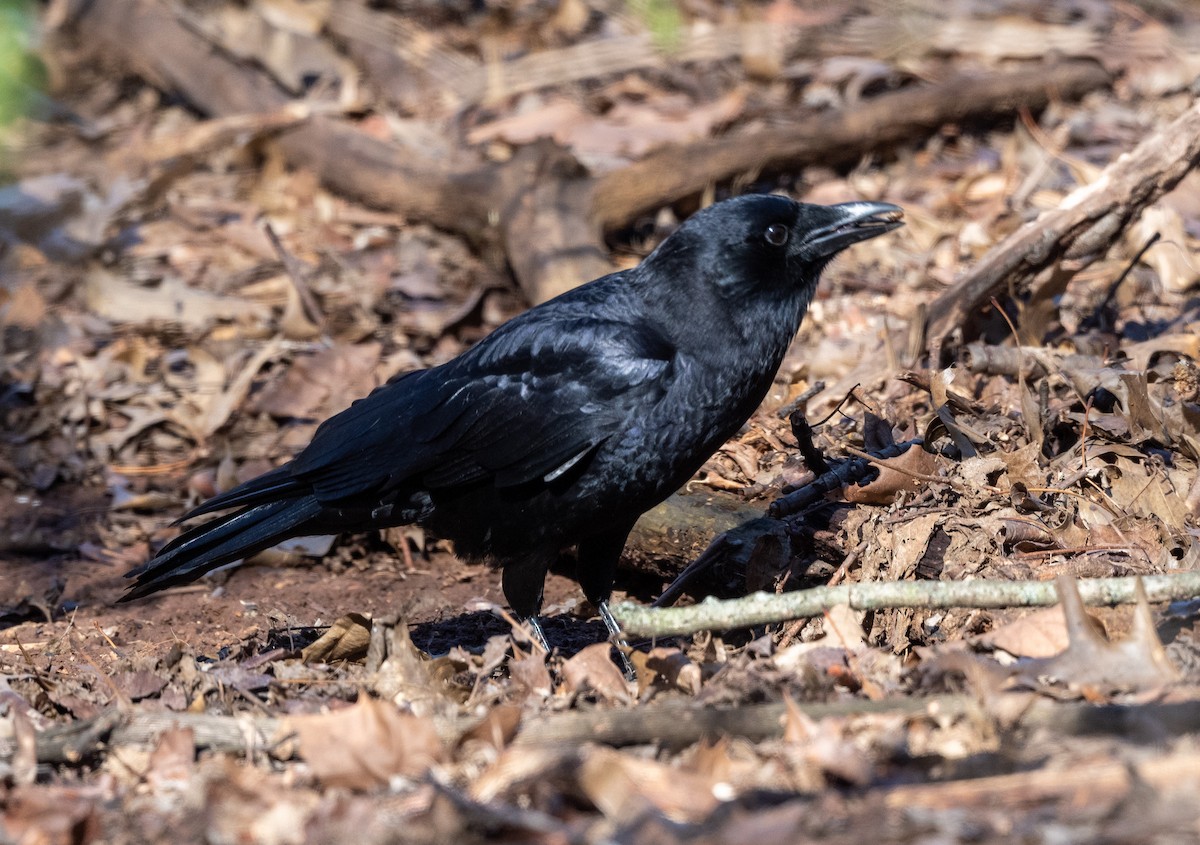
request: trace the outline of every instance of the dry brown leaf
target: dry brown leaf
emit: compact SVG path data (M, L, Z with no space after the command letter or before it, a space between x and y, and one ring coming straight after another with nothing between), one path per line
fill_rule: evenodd
M521 708L510 704L501 704L490 708L479 722L463 734L459 740L460 744L474 741L487 743L499 750L505 748L517 733L520 725L522 714Z
M906 469L908 473L884 466L879 467L879 474L875 479L864 485L851 485L843 489L843 497L847 502L863 504L891 504L901 492L919 489L928 482L908 474L931 475L936 474L937 466L935 457L916 444L900 455L888 462Z
M1151 100L1161 99L1167 94L1185 89L1194 82L1200 72L1200 51L1195 50L1194 30L1178 30L1173 26L1146 16L1139 20L1138 26L1122 31L1118 37L1109 40L1099 58L1108 66L1122 71L1122 89Z
M46 316L46 302L33 284L23 284L10 291L0 288L0 325L8 325L31 329L37 328Z
M1189 513L1185 499L1186 491L1181 494L1175 491L1158 470L1136 461L1117 455L1108 472L1111 498L1115 506L1131 514L1159 518L1178 533L1186 530Z
M204 780L205 790L194 798L201 809L199 817L201 833L197 838L207 843L230 845L234 843L253 843L257 845L297 845L310 840L308 825L318 799L317 790L287 788L278 776L272 776L265 768L243 765L226 755L213 761Z
M382 348L378 342L360 344L343 344L326 349L310 356L299 357L289 366L284 378L268 386L254 401L254 409L280 418L323 419L346 408L356 399L366 395L377 386L374 371L379 361Z
M149 757L148 764L144 777L153 790L158 791L165 789L180 790L187 786L195 768L195 736L192 728L175 726L160 735Z
M698 693L701 686L702 674L701 667L679 649L661 646L653 648L649 653L634 650L629 656L637 671L639 688L644 690L653 687L661 687L672 688L693 695Z
M649 760L636 758L603 747L592 747L587 750L577 774L580 787L589 800L608 818L618 821L629 821L650 812L680 823L695 822L705 818L719 805L720 800L714 793L714 782L710 777Z
M904 522L892 525L886 537L880 537L890 545L891 553L888 565L888 577L895 580L900 580L910 577L928 550L930 541L936 529L945 518L945 514L931 513L917 516Z
M146 430L170 418L169 414L160 408L148 408L126 403L119 407L119 414L128 420L122 428L114 426L90 439L90 446L93 453L102 460L110 460L128 443ZM140 497L125 490L118 489L113 491L115 495L112 504L114 508L125 508L134 507L130 503Z
M143 324L154 322L175 323L194 330L200 330L220 320L256 322L265 322L270 316L269 309L257 303L234 297L218 295L190 287L180 278L172 276L163 279L157 287L150 288L135 284L99 268L95 268L88 273L85 283L86 306L94 313L119 323Z
M567 690L572 693L592 692L605 702L628 704L633 700L629 687L621 671L612 660L610 655L612 647L610 643L604 642L587 646L564 663L562 669L562 677Z
M500 140L513 144L527 144L543 137L551 137L565 145L568 133L574 126L591 120L592 116L580 105L572 100L556 100L517 114L490 122L474 128L467 135L468 144L477 145Z
M1158 234L1162 241L1155 244L1141 259L1155 270L1164 288L1175 293L1181 293L1194 286L1200 275L1200 266L1188 248L1188 239L1183 218L1177 211L1161 204L1157 204L1143 210L1137 222L1127 235L1126 240L1137 244L1132 251L1137 251L1151 236Z
M1039 486L1044 479L1044 475L1039 468L1038 460L1040 455L1040 447L1035 443L1027 443L1010 452L1006 451L997 453L999 458L1004 462L1010 483L1022 483L1034 487Z
M996 453L984 456L977 456L966 458L959 462L957 466L957 472L959 479L972 488L981 489L1000 480L1006 471L1007 465L1004 459Z
M825 645L843 648L848 651L856 651L865 647L863 624L863 618L864 612L855 610L846 604L838 604L830 608L825 614Z
M865 753L844 736L846 719L831 717L816 721L803 712L789 695L785 693L784 744L795 746L805 764L816 767L822 774L830 774L849 783L862 785L870 782L872 771L871 763Z
M77 843L91 843L101 840L103 826L100 810L100 803L93 788L88 786L59 786L21 785L6 793L4 811L0 818L0 830L6 841L26 845L73 845Z
M371 634L371 618L363 614L352 612L337 619L322 636L301 651L301 659L303 663L346 661L358 661L366 656Z
M37 777L37 733L32 722L23 708L13 707L9 710L12 723L14 743L14 750L10 759L11 775L14 783L19 786L29 785L35 782Z
M1051 658L1027 661L1020 673L1027 678L1045 677L1103 695L1112 691L1149 690L1158 689L1179 679L1179 670L1172 664L1158 636L1144 588L1139 578L1130 636L1112 643L1097 630L1085 608L1074 579L1063 576L1056 583L1065 616L1069 645L1065 651Z
M293 340L313 340L320 337L322 333L321 327L312 322L306 312L301 295L295 283L290 283L287 288L286 305L279 321L279 328L286 339Z
M168 683L167 679L154 672L145 669L139 670L120 672L113 676L112 680L118 690L130 700L135 701L155 695L161 691Z
M503 750L492 764L468 785L468 792L475 800L485 803L492 802L516 792L540 785L545 786L553 780L572 781L578 768L581 747L573 743L559 743L552 745L513 746Z
M1082 396L1090 395L1097 387L1105 388L1119 400L1120 406L1111 414L1101 414L1093 411L1088 418L1089 423L1111 433L1117 440L1138 443L1153 439L1168 445L1173 442L1165 422L1166 418L1162 406L1150 393L1146 372L1125 370L1112 367L1092 368L1070 365L1065 361L1059 371L1070 380L1075 390ZM1082 422L1080 414L1071 413L1068 418Z
M295 126L307 119L309 110L304 103L296 102L286 104L278 110L258 113L238 114L208 119L186 125L178 130L146 138L129 145L123 145L115 150L111 165L115 168L142 169L151 164L160 164L179 159L194 158L197 162L223 148L233 146L244 146L269 133L276 132Z
M539 650L535 650L527 656L513 659L508 664L510 676L524 692L524 697L543 699L549 697L553 690L553 683L546 662L547 655Z
M294 732L298 738L299 753L324 785L360 789L368 789L385 785L394 777L419 778L432 766L445 758L445 750L432 720L405 713L394 705L363 695L354 705L324 714L291 716L283 720L280 733L286 735Z
M445 702L442 683L436 682L429 662L412 642L407 625L401 618L395 625L385 627L386 656L369 680L369 688L384 699L397 704L404 704L422 715L441 709Z
M539 138L548 137L569 148L583 160L609 161L615 159L640 157L658 146L684 142L707 136L715 126L732 121L745 106L745 91L735 90L710 103L696 104L685 98L672 99L663 97L644 103L619 102L602 117L595 116L573 101L556 100L524 113L502 118L472 130L467 139L473 144L502 140L515 145L531 143Z
M216 395L198 420L188 427L199 435L198 439L202 442L222 428L228 421L230 417L243 403L259 370L268 362L279 355L283 347L281 339L275 337L255 353L238 374L225 389Z
M976 638L975 642L986 647L999 649L1019 657L1044 658L1061 653L1069 644L1066 621L1061 606L1036 609L1007 624L1001 625Z
M1174 334L1166 334L1153 337L1141 342L1122 346L1122 351L1128 358L1129 365L1136 370L1144 370L1150 367L1152 358L1161 353L1168 352L1193 361L1200 360L1200 335L1188 331Z

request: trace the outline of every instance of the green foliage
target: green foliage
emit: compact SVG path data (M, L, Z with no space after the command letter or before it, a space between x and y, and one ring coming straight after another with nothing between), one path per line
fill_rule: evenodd
M22 0L0 0L0 132L25 112L32 94L43 81L44 73L41 63L31 51L31 46L34 18L32 7Z
M647 27L655 44L660 50L669 53L677 49L682 40L684 21L676 0L630 0L631 11Z

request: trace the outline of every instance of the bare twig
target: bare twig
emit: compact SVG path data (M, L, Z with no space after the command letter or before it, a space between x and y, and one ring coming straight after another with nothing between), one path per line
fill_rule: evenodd
M307 282L305 268L301 261L285 247L272 226L268 222L263 224L263 229L286 272L298 297L305 317L320 330L324 331L325 319L320 307Z
M709 599L695 606L680 608L649 608L624 602L612 608L615 617L629 636L675 636L707 630L728 630L815 616L841 603L862 610L901 608L991 608L1049 606L1059 602L1054 583L1039 581L999 581L976 579L965 581L910 581L855 583L780 594L757 593L741 598L724 601ZM1200 572L1190 571L1159 575L1081 580L1078 588L1086 605L1110 605L1134 603L1137 579L1142 578L1150 602L1192 598L1200 594Z
M928 337L931 343L938 346L953 332L963 328L990 298L1021 287L1045 268L1065 265L1073 274L1103 256L1141 210L1175 187L1184 176L1200 162L1200 102L1195 103L1177 119L1141 142L1135 149L1112 162L1093 183L1075 190L1055 208L1023 226L987 253L967 274L939 296L930 307Z

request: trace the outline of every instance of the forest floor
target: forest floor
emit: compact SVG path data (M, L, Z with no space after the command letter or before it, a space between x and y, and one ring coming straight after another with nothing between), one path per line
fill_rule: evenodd
M302 0L166 4L151 0L58 0L24 13L28 71L0 107L0 844L170 841L226 843L514 841L548 843L1200 842L1200 593L1195 583L1200 503L1200 8L1196 4L1076 2L853 3L571 0L327 4ZM614 599L649 606L720 531L727 531L663 616L621 604L638 679L627 683L565 556L546 587L547 656L506 612L497 573L415 529L306 540L146 600L118 605L127 572L167 541L187 508L296 454L321 421L397 373L446 361L531 304L613 268L631 267L697 207L739 192L776 190L811 203L874 199L904 207L906 227L854 247L832 264L765 405L631 541ZM806 610L745 617L699 600L760 592L814 601ZM806 419L833 474L805 462ZM881 600L870 589L898 581L911 592ZM27 116L2 124L11 93ZM985 592L997 583L1022 594L999 602ZM964 584L978 590L936 600L937 589ZM1122 579L1099 599L1095 579Z

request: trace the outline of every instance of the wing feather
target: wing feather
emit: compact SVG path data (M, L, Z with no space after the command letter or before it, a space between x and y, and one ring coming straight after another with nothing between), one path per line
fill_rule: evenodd
M311 443L289 467L294 479L310 484L324 504L380 495L403 486L432 490L490 480L498 487L550 482L621 429L629 417L661 398L673 374L674 347L653 327L607 322L575 315L566 320L513 321L466 354L443 366L406 375L382 387L320 427Z

